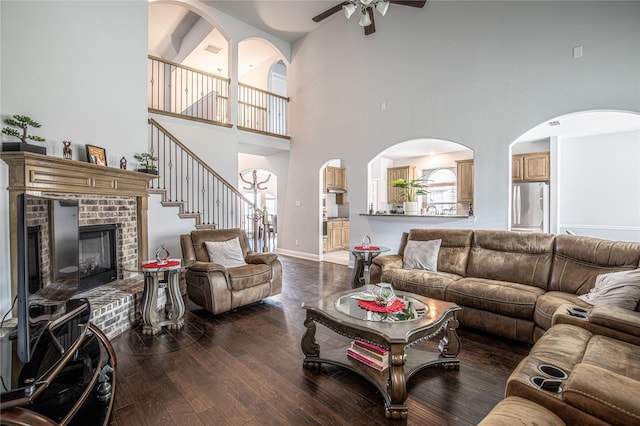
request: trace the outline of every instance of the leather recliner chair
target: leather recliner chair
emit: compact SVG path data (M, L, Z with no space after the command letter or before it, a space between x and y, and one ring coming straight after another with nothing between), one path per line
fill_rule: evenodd
M187 294L192 301L213 314L219 314L260 300L267 297L280 294L282 290L282 265L275 253L262 253L252 252L245 232L239 228L214 230L195 230L188 234L180 235L183 258L195 260L195 264L189 267L186 271L185 277ZM233 239L238 236L246 265L227 268L223 265L211 262L209 256L205 242L210 241L221 242Z

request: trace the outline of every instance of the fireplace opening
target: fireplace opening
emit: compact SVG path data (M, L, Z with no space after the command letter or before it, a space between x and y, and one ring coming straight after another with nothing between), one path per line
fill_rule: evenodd
M83 292L95 287L117 280L116 234L117 226L113 224L85 226L79 228L79 260L78 269L79 275L78 292Z

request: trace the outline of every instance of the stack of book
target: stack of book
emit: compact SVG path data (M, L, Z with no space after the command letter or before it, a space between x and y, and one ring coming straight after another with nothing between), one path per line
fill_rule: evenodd
M347 348L347 355L379 371L383 371L387 369L389 364L389 355L387 350L372 344L356 340L354 340L349 348Z

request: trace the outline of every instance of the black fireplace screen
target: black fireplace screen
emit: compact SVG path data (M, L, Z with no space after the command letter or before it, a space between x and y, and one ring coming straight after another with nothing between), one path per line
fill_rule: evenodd
M116 225L97 225L80 227L79 244L79 285L78 291L82 292L117 279L116 244Z

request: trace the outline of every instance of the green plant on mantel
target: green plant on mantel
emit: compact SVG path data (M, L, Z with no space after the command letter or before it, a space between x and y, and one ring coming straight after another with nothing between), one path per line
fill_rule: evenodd
M28 134L28 127L40 128L41 124L35 121L28 116L18 115L16 114L9 118L5 119L5 122L8 126L3 128L1 132L8 135L13 136L19 139L24 143L28 143L28 139L39 142L43 142L46 140L39 136ZM19 127L21 131L13 128L9 126Z
M407 180L400 178L388 183L393 187L400 188L404 191L399 192L397 196L406 196L408 202L413 202L417 201L417 195L428 195L428 186L427 181L422 177L417 179Z
M150 170L156 170L157 166L153 163L159 159L150 153L140 153L138 154L134 154L134 158L139 162L139 168Z

